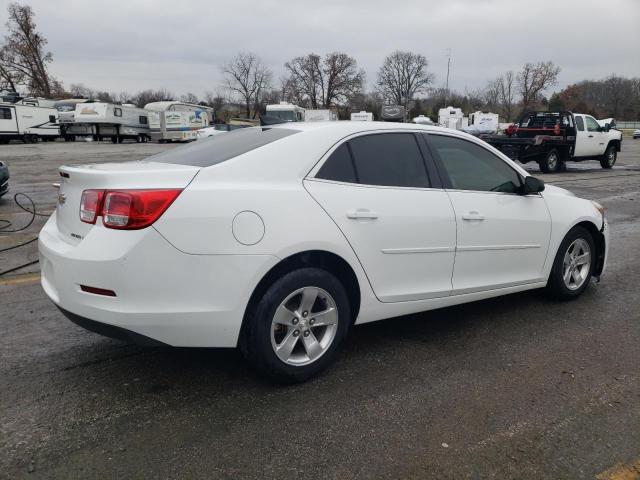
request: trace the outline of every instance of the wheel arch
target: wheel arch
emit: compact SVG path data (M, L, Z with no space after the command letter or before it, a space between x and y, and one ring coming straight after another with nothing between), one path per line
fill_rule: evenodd
M599 277L603 270L606 250L605 237L601 230L592 222L587 220L583 220L572 227L569 231L578 226L585 228L591 234L595 244L596 252L596 260L592 276Z
M360 310L361 300L361 291L357 276L351 265L342 257L334 253L324 250L306 250L291 255L283 259L274 266L263 276L254 289L245 308L240 331L240 342L243 337L247 322L247 317L253 306L262 296L272 283L283 275L298 268L311 267L321 268L335 275L346 289L349 299L351 314L351 323L355 322Z
M621 140L617 139L611 139L607 145L607 150L611 145L615 146L616 150L616 152L620 152L621 150ZM605 151L606 153L606 148Z

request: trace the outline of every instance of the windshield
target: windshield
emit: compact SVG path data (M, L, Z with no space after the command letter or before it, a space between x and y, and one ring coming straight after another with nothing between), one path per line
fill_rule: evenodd
M173 149L148 158L149 162L155 162L206 167L220 163L291 135L300 132L296 129L249 127L235 130L225 135L217 135L206 137L186 146Z
M282 120L294 122L292 121L295 121L295 115L293 111L267 111L267 115L272 117L276 117Z

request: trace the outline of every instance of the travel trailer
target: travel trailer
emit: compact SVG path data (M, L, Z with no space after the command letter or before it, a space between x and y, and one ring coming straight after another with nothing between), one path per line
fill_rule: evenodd
M350 118L351 121L372 121L374 120L373 115L373 113L364 111L359 111L361 112L355 112L351 113Z
M67 99L55 101L54 107L58 112L58 118L60 129L60 136L66 141L75 141L75 135L67 133L67 127L74 123L75 109L77 104L82 103L91 102L91 99L78 98L80 99Z
M150 137L148 112L133 105L129 104L118 105L109 103L97 102L76 103L73 124L67 125L64 134L74 136L89 136L98 141L109 138L115 143L122 143L124 139L130 139L145 143Z
M418 116L413 118L412 122L418 124L423 125L434 125L434 122L428 117L424 115L420 115Z
M292 122L305 121L305 109L296 105L286 102L281 102L278 104L271 104L266 106L266 115L270 117L278 118L286 122Z
M485 133L489 134L496 133L499 128L499 115L494 113L477 111L469 115L469 126L462 129L468 133L477 134Z
M304 122L327 121L337 121L338 117L337 112L327 109L316 109L312 110L308 109L304 112Z
M21 140L26 143L35 142L40 139L44 141L52 141L59 137L60 133L58 125L58 112L53 108L42 107L29 105L0 103L0 143L7 143L13 139Z
M381 112L380 118L382 121L395 122L405 122L406 112L404 106L392 105L387 105L382 107Z
M456 129L461 129L464 127L468 126L468 118L464 117L463 111L459 108L455 108L450 106L445 108L439 109L438 116L438 125L449 128Z
M197 130L204 128L213 123L214 119L214 112L212 108L204 106L175 101L161 101L146 104L144 109L149 111L149 123L151 139L161 143L175 141L191 141L198 139Z

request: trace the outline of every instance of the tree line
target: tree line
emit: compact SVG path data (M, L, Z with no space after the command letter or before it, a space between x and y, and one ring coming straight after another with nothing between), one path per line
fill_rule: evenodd
M223 83L203 96L188 93L179 97L181 101L211 106L225 120L233 116L256 117L265 111L265 105L285 101L311 109L336 108L343 119L351 111L368 110L377 115L385 104L403 105L412 117L422 114L436 118L438 109L450 105L461 108L467 113L478 110L498 112L504 121L511 121L524 109L565 109L589 113L601 118L611 116L620 120L640 118L640 78L625 78L614 75L602 80L584 80L547 96L550 89L557 85L560 67L550 61L527 62L518 71L510 70L487 82L484 87L460 92L434 86L435 76L426 57L420 53L397 50L386 56L377 72L373 89L367 91L366 75L355 58L344 52L335 51L323 54L311 53L293 58L283 64L283 75L276 79L273 73L256 53L240 52L219 67ZM150 102L179 99L167 89L145 89L134 94L95 90L78 83L72 83L67 89L49 73L48 66L53 60L53 54L46 49L47 40L36 28L34 13L30 6L11 3L8 7L7 33L0 48L0 88L16 92L21 88L31 95L48 98L90 98L106 102L132 103L141 107Z

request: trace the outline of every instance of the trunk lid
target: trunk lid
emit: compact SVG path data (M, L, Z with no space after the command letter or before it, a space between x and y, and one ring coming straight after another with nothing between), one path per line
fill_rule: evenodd
M167 164L148 161L133 161L131 162L95 164L60 167L60 186L56 208L56 217L58 230L62 239L70 244L77 245L96 225L85 223L80 220L79 212L82 192L87 189L161 189L178 188L183 189L188 185L201 168L185 165ZM101 216L96 223L101 223Z

